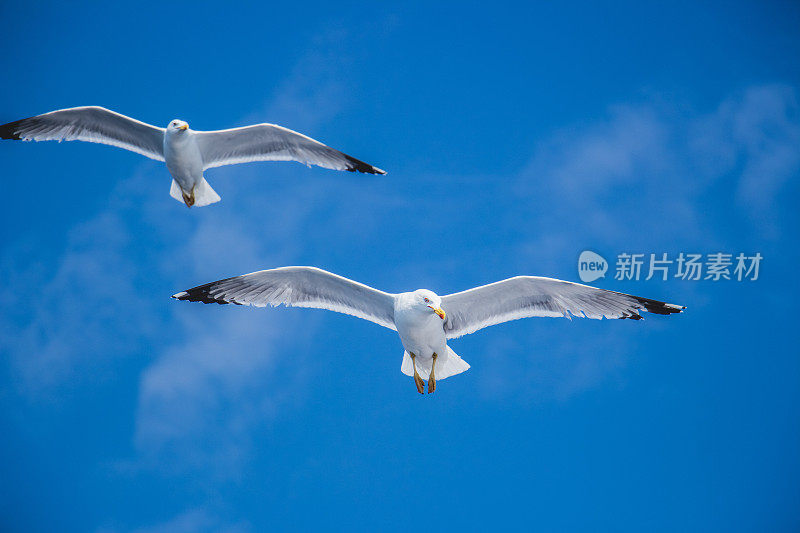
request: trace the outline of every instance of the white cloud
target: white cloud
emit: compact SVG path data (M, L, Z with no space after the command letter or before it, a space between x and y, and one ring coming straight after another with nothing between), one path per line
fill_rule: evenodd
M757 220L769 214L767 231L776 238L778 230L772 209L782 188L792 176L796 176L800 163L800 112L795 91L786 86L765 86L748 89L741 98L725 102L718 111L719 120L724 122L731 132L733 144L741 165L741 175L737 188L737 201Z
M257 165L218 170L208 176L230 207L186 210L167 197L168 179L162 167L149 163L116 187L105 210L69 231L63 252L44 262L33 237L5 248L0 261L0 273L10 289L1 293L0 348L8 357L26 395L51 398L53 388L86 386L114 371L120 359L147 353L153 360L141 375L134 441L141 467L200 469L211 462L220 465L211 475L234 475L248 459L253 431L269 421L279 404L307 376L281 354L288 349L301 363L304 351L293 334L299 323L279 313L257 312L251 309L190 305L169 301L168 295L189 285L270 266L294 263L306 248L348 231L355 240L370 238L397 224L397 207L402 207L409 240L419 231L437 231L414 216L419 207L346 179L297 181L290 165ZM724 239L704 210L704 196L710 188L725 185L758 236L778 226L764 224L785 184L799 170L795 147L799 129L794 91L785 87L757 87L729 99L710 114L698 114L647 104L614 107L600 123L563 130L539 146L530 162L514 179L518 200L499 223L510 232L524 224L501 250L454 250L433 269L411 257L390 259L396 272L389 279L445 286L449 275L471 265L465 276L492 282L501 263L509 272L551 275L574 261L584 245L609 251L667 243L706 244ZM564 398L597 385L612 376L658 321L652 320L623 329L576 325L582 334L570 335L562 324L543 323L512 339L499 339L478 355L479 338L459 340L454 347L468 362L485 357L478 366L500 396L529 389L548 398ZM311 56L267 106L247 120L291 121L295 127L316 128L343 107L341 77L329 72L318 83L308 77L309 66L330 61ZM509 206L507 188L497 187L498 177L486 178L492 186L482 198L466 198L458 189L461 177L394 177L388 188L398 188L397 180L445 184L427 188L453 228L469 224L478 204L500 199ZM349 199L349 205L328 205L333 187ZM328 114L292 115L301 108L330 110ZM686 297L691 289L682 287L675 297ZM505 372L510 366L516 369L510 381ZM323 218L326 227L310 227Z
M566 129L541 145L518 181L518 189L528 201L536 223L548 229L539 233L563 254L576 252L575 243L561 241L560 237L586 237L585 245L604 246L618 252L622 246L645 246L655 240L670 240L675 243L712 245L725 239L727 234L707 210L707 197L712 191L716 198L728 198L734 211L725 212L728 219L739 217L755 238L779 239L780 203L778 199L783 187L800 169L800 124L795 89L784 86L769 85L753 87L727 99L717 109L705 114L688 111L684 107L645 103L614 107L607 118L594 126Z
M145 465L206 470L210 475L235 478L249 453L253 431L272 417L283 398L302 389L297 381L307 377L302 370L303 352L299 342L281 352L285 338L299 340L294 333L301 326L306 336L313 328L313 318L300 324L277 313L254 312L247 308L200 308L177 303L179 341L163 351L141 377L135 443ZM235 210L205 210L183 240L183 245L170 256L170 269L180 264L182 289L190 278L204 281L275 265L290 264L301 249L302 228L314 214L320 192L307 182L294 180L296 170L276 165L265 179L264 168L242 166L214 173L224 185L223 201L237 206ZM249 116L246 122L291 122L293 127L311 128L332 118L340 108L341 83L326 58L310 53L272 99L265 113ZM291 370L280 374L290 377L278 380L272 375L277 365L289 365ZM209 464L217 465L212 473L206 469ZM226 174L237 174L225 183ZM308 72L322 73L318 79Z
M32 237L6 250L0 268L11 289L5 292L3 305L10 311L5 320L0 320L0 328L9 333L0 339L0 350L9 354L18 374L20 388L28 393L45 394L68 384L75 387L92 380L102 380L107 372L113 371L114 360L137 353L139 336L152 334L157 326L150 311L152 306L135 287L141 275L131 258L135 244L121 210L109 209L68 231L65 250L55 261L29 268L45 255Z
M143 373L140 385L135 444L147 466L157 466L163 471L181 472L187 468L202 470L214 477L236 477L250 450L250 436L257 427L273 417L277 409L289 394L302 398L301 381L307 377L302 370L304 361L302 343L287 346L286 339L294 338L294 324L277 314L258 313L246 308L225 308L216 313L203 309L203 318L198 321L196 313L182 325L180 336L184 341L163 351L155 362ZM276 373L284 378L276 380Z
M281 381L271 377L278 364L302 367L303 341L293 344L290 358L278 352L281 338L291 337L297 326L307 335L315 327L313 318L294 324L276 313L188 305L170 300L169 295L191 284L270 265L289 264L304 245L297 237L316 213L323 192L315 189L314 182L295 179L307 170L287 164L241 166L209 172L209 179L221 185L223 200L237 209L211 207L189 211L168 197L169 178L162 166L144 162L133 176L116 184L105 209L67 232L65 248L40 265L42 254L32 237L5 248L0 260L0 271L11 287L2 293L0 304L14 312L0 317L0 350L6 354L22 394L35 401L59 402L63 391L94 386L119 367L121 358L150 356L153 360L141 375L134 440L139 459L119 463L122 470L152 467L165 470L205 469L210 458L219 466L214 474L234 476L248 452L250 432L270 418L284 396L302 389L295 381L308 378L304 372L293 370ZM288 121L298 128L314 128L332 119L342 107L343 77L328 56L333 50L319 54L312 52L303 58L263 111L247 121Z
M747 242L779 239L786 204L778 199L786 183L800 172L800 125L795 90L784 86L768 85L751 88L729 98L708 114L697 114L676 106L646 103L613 107L604 120L588 127L567 128L541 144L515 184L525 210L511 213L534 237L519 239L515 252L503 254L514 261L517 272L529 272L533 264L537 273L547 275L563 270L565 260L572 270L578 254L584 247L616 254L623 251L658 252L691 248L704 253L737 246L749 249ZM548 324L516 332L516 340L500 339L489 346L489 380L497 385L488 389L490 397L564 398L607 380L648 337L649 332L658 330L657 319L637 324L569 325L569 329L580 328L580 343L564 324ZM670 294L649 294L662 286L643 284L628 290L684 303L703 304L699 284L670 284ZM731 208L718 214L708 211L709 190L730 200ZM730 233L728 225L735 219L750 232L744 236ZM525 360L517 363L510 354Z
M222 519L207 509L200 507L187 510L163 522L133 529L112 527L103 527L98 529L96 533L114 533L125 531L132 533L204 533L208 532L229 533L246 533L253 530L247 521L230 522Z

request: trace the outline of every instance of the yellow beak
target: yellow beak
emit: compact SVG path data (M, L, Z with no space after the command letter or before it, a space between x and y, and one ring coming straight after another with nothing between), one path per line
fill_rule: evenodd
M441 308L434 308L431 306L427 306L429 307L443 320L445 320L446 314Z
M188 124L184 124L178 127L180 128L177 129L183 130L187 130L188 128Z

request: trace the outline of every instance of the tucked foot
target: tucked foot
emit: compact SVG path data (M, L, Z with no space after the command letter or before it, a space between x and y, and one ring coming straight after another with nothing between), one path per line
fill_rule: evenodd
M182 192L183 199L187 207L192 207L195 202L194 194L188 195L187 194Z
M424 386L425 386L424 382L421 377L417 374L415 374L414 379L417 390L420 394L424 394Z
M429 394L434 392L436 388L436 381L434 371L435 373L435 365L437 357L437 353L433 353L433 359L430 373L428 383L428 392Z
M417 372L415 358L416 360L416 354L410 352L410 355L412 362L414 374L414 379L417 389L420 394L424 394L424 382Z

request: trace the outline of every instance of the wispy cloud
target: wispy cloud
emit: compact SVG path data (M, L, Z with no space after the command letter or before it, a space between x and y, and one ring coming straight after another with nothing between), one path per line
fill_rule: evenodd
M532 264L543 274L563 272L565 259L570 268L566 277L575 277L574 266L579 252L586 247L616 254L622 251L674 251L676 247L705 253L732 246L747 247L749 242L777 242L786 205L778 199L790 178L800 173L800 121L795 90L785 85L756 86L730 97L709 113L698 113L662 102L614 106L598 124L564 129L538 147L529 164L516 178L516 188L525 211L512 210L511 217L526 222L530 237L518 239L515 253L506 254L516 262L518 272L527 272ZM659 329L652 319L647 321L645 332L612 324L601 326L553 324L518 332L516 341L505 339L489 346L490 357L499 364L490 364L490 397L511 393L517 398L562 398L592 387L614 375L638 347L648 342L647 332ZM669 295L643 295L685 302L702 303L698 285L672 285ZM706 201L710 190L728 197L732 208L720 213L709 212ZM745 231L732 240L727 225L737 218ZM517 365L504 354L523 354L524 364ZM652 291L654 286L641 284L629 291ZM569 329L581 327L580 344ZM526 394L534 383L535 395ZM526 350L527 345L547 349ZM510 364L516 371L507 373Z
M779 85L765 85L752 87L728 98L711 112L699 113L662 102L632 104L613 107L604 120L592 126L565 129L540 146L518 181L520 190L533 202L557 198L556 205L549 204L548 216L561 218L560 222L572 226L587 224L599 244L612 244L622 236L627 243L639 241L641 221L655 220L663 223L651 225L657 236L684 240L698 237L707 239L712 221L705 216L704 199L712 187L721 188L757 237L778 238L775 205L782 188L800 168L800 153L796 148L800 139L800 119L795 88ZM648 205L647 213L641 210L642 205Z
M201 508L186 511L163 523L136 529L134 533L197 533L209 531L215 531L221 533L245 533L253 530L247 522L226 523L206 510Z
M773 210L778 196L789 179L797 174L800 163L800 111L798 107L797 94L792 88L784 86L764 86L749 89L741 97L728 99L714 116L728 132L729 138L724 138L731 147L727 151L735 156L730 160L732 170L739 168L740 174L736 191L739 206L748 212L753 220L762 222L769 237L778 238L777 214Z
M350 90L347 73L350 66L350 58L341 53L341 43L347 41L348 35L343 29L329 32L314 37L312 45L313 51L302 56L292 70L281 82L272 96L261 109L243 117L242 124L267 121L285 125L293 129L308 131L332 120L348 105Z
M288 390L299 390L295 381L308 377L300 370L281 380L271 378L278 359L301 366L302 352L295 343L291 358L276 357L281 338L292 337L293 326L278 315L267 316L248 309L202 309L169 300L169 295L193 283L270 265L289 264L302 248L301 236L324 192L295 177L304 168L278 163L275 169L236 167L236 179L228 179L229 169L218 169L210 179L221 182L224 201L237 208L186 210L167 196L168 178L161 166L145 162L133 176L116 184L105 209L69 231L64 249L43 265L33 237L6 247L0 259L0 270L10 290L3 291L3 307L11 312L0 317L1 347L19 384L18 393L34 401L58 402L64 391L95 385L120 365L120 359L147 354L140 382L134 441L139 458L120 462L122 469L155 467L164 470L204 469L210 457L219 467L213 475L235 476L248 451L251 431L270 418ZM246 121L289 122L298 129L319 127L341 111L346 88L340 62L330 61L333 49L308 52L262 110ZM302 323L305 336L315 327L313 318ZM272 178L265 184L264 172Z
M136 533L200 533L212 531L222 533L246 533L252 531L250 524L245 521L230 522L222 519L207 509L200 507L186 510L163 522L132 529L111 527L100 527L96 533L119 533L123 532Z
M0 326L6 333L0 340L0 350L8 354L19 378L18 385L29 394L45 394L68 384L75 387L92 380L102 380L105 373L113 371L114 361L138 353L139 337L152 335L157 327L151 304L137 289L137 283L145 276L133 261L136 245L121 209L110 209L69 230L64 252L48 265L38 263L40 255L35 238L23 239L5 251L0 266L4 279L8 280L10 290L5 292L3 307L9 311L0 322Z
M254 313L252 309L199 309L177 304L176 311L177 342L165 350L143 374L140 385L135 444L146 464L163 466L165 462L178 468L205 469L208 464L218 465L212 475L236 476L249 455L252 431L272 417L281 401L292 391L301 390L296 381L307 378L303 371L281 372L291 377L277 380L272 376L277 365L289 364L302 369L302 352L296 343L290 347L292 358L281 354L282 339L300 337L293 334L298 325L279 316ZM186 279L207 280L274 265L291 263L301 249L300 234L313 216L319 193L309 184L293 178L294 169L270 168L270 187L265 186L264 168L236 167L236 178L225 184L225 200L238 207L233 210L207 210L184 239L184 245L170 258L181 257L182 284L175 285L185 289ZM262 112L253 114L246 121L291 122L294 128L313 128L331 119L343 107L340 98L345 92L331 61L322 54L310 53L303 59ZM314 321L305 321L302 327L306 336L313 327ZM229 169L220 169L219 180L225 180Z
M303 371L302 344L287 345L287 338L295 338L293 323L278 316L266 316L248 309L225 309L218 313L206 313L202 322L193 317L187 318L180 327L180 336L184 341L163 351L155 362L143 372L140 386L135 441L145 466L159 467L163 471L205 470L207 474L220 478L237 477L250 451L252 432L272 417L289 394L302 396L302 388L298 382L307 378Z
M303 336L294 334L297 322L243 308L193 306L169 301L168 295L191 284L266 267L295 263L308 247L321 246L334 234L350 234L356 240L395 235L398 248L378 262L393 264L392 282L448 287L450 276L470 265L463 277L484 283L497 279L498 272L572 276L577 253L587 245L614 252L620 249L725 242L703 200L711 187L728 187L732 203L759 238L777 232L775 201L798 166L796 147L799 131L795 90L781 86L762 86L732 96L711 112L699 113L648 103L613 107L598 123L565 129L537 146L529 163L515 176L486 176L486 193L477 199L459 191L460 176L394 176L387 188L410 187L412 200L396 198L349 178L296 180L290 165L248 166L213 173L226 206L187 211L167 197L168 182L162 168L149 163L114 189L106 209L69 231L65 249L42 263L33 237L6 247L0 257L0 272L8 287L0 296L5 311L0 321L0 347L27 398L52 397L55 389L93 384L125 359L146 354L139 386L134 439L134 467L198 471L211 462L219 465L213 476L236 476L251 452L253 430L267 424L291 389L306 377L301 365L285 366L281 353L305 338L314 322L303 322ZM512 339L495 338L476 356L486 334L457 341L454 347L468 362L480 357L483 377L501 399L531 389L542 398L566 398L615 376L633 351L648 340L644 329L552 323L525 329ZM324 69L321 81L308 77L326 57L310 55L288 83L251 120L287 121L300 128L317 127L335 116L347 91L339 76ZM481 247L493 239L488 232L475 247L458 249L449 243L447 228L474 227L476 218L494 216L494 230L510 235L502 249ZM432 270L414 244L421 231L446 252ZM449 224L444 230L428 224L428 205L436 205ZM346 205L331 205L326 201L334 187L349 199ZM511 203L501 182L510 182L517 197ZM580 343L570 332L581 327ZM654 321L648 321L647 331L659 329ZM502 213L490 207L496 203L505 207ZM415 193L427 201L414 203Z

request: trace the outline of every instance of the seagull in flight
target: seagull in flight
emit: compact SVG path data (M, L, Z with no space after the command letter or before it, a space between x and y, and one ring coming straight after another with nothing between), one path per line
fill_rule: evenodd
M327 146L302 134L280 126L266 123L231 129L212 131L195 131L183 120L174 119L164 128L153 126L99 106L89 106L64 109L0 125L0 138L27 141L64 140L68 141L77 140L110 145L126 149L165 163L173 178L170 195L188 206L205 206L221 199L204 178L203 172L209 168L255 161L297 161L308 165L312 164L329 169L376 174L386 174L382 170Z
M640 310L662 315L682 312L686 307L547 277L519 276L445 296L423 289L395 294L385 292L315 267L290 266L255 272L205 284L173 295L175 299L208 303L248 305L259 307L283 305L288 306L325 309L358 317L397 331L405 350L401 367L402 373L413 377L418 393L424 394L424 379L428 380L428 394L435 391L437 381L466 371L470 366L447 345L448 340L472 333L488 326L527 317L584 317L594 319L641 319Z

